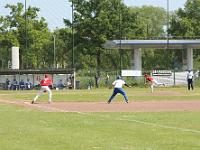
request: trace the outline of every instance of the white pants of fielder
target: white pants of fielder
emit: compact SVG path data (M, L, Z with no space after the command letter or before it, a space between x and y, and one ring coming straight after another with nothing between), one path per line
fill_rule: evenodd
M165 83L160 83L154 79L154 81L153 79L150 83L151 91L153 94L154 86L158 86L162 85L165 86Z
M51 89L47 86L41 86L41 88L38 93L34 99L34 103L45 91L48 93L48 98L49 96L48 102L51 103L52 98L52 94Z

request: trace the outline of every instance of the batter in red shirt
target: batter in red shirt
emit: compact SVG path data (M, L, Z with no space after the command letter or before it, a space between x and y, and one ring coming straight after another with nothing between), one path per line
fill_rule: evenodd
M49 96L48 102L51 103L52 99L52 93L50 87L49 89L50 84L51 86L52 84L51 78L50 80L46 74L45 77L45 78L40 81L41 90L40 88L40 90L32 102L33 105L37 99L45 92L47 92Z

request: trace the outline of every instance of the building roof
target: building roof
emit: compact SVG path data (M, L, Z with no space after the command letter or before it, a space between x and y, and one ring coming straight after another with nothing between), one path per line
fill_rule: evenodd
M108 41L104 44L103 45L104 48L109 49L130 49L145 48L165 49L167 48L172 49L185 49L189 48L200 49L200 39L195 39L197 40L116 40Z
M72 74L74 70L72 69L50 69L34 70L20 70L14 69L11 69L7 70L0 70L0 75L14 75L18 74L20 75L27 74Z

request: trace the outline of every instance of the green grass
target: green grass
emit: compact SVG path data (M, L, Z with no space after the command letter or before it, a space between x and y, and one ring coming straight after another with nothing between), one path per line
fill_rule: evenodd
M173 100L199 100L200 98L200 89L197 88L193 91L189 91L185 88L187 87L179 88L173 88L166 87L168 88L155 88L154 93L151 93L149 88L126 88L125 90L129 99L129 101L154 101ZM111 95L113 91L113 89L93 89L91 90L71 90L53 91L53 101L67 101L86 102L84 101L90 102L90 101L94 102L107 101L108 99ZM12 100L24 100L31 101L35 96L37 92L38 91L0 91L0 98L2 98ZM49 98L47 98L47 94L45 94L39 98L39 101L45 101ZM120 95L115 96L115 101L122 101L123 99L124 98Z
M200 137L200 112L173 112L151 113L88 113L84 114L74 113L56 113L33 111L19 107L9 106L0 104L0 144L2 150L78 150L91 150L95 149L106 150L196 150L200 149L200 145L199 141Z

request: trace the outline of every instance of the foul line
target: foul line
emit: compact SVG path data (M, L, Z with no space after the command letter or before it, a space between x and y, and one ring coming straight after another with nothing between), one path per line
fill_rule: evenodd
M30 104L30 102L25 102L23 103L32 107L36 107L42 109L42 108L47 110L49 112L53 111L52 112L54 111L59 112L72 112L85 115L87 113L76 111L68 111L63 109L48 107L50 106L43 106L36 104Z
M200 134L200 131L199 130L195 130L184 128L173 127L171 126L162 125L154 123L147 122L143 121L136 120L122 119L118 118L120 119L115 119L118 120L123 121L136 122L137 123L146 125L151 126L158 127L166 129L170 129L177 130L184 132L189 132L196 133Z

